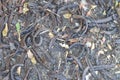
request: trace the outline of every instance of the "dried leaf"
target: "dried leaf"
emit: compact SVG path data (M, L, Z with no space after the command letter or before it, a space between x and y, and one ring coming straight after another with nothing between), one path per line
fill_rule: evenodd
M69 13L67 13L63 15L64 18L69 19L72 15Z
M68 34L64 34L64 36L63 34L61 38L67 38L68 36Z
M107 58L110 59L112 57L109 55L107 55Z
M106 39L104 36L101 41L101 45L103 45L105 43Z
M98 50L98 55L103 54L105 53L103 52L105 51L101 50L99 52Z
M91 47L92 43L91 45L91 42L87 41L89 42L86 42L86 46L89 47Z
M27 54L29 59L31 60L32 64L36 64L37 63L35 57L34 57L32 52L29 50L28 49Z
M24 3L23 8L23 13L26 14L26 12L30 11L29 10L27 6L28 6L28 3Z
M7 36L8 32L8 24L6 22L5 27L2 32L2 34L5 38Z
M57 32L58 32L62 29L59 28L57 28Z
M97 5L91 5L91 9L93 9L97 7Z
M93 41L91 48L91 50L95 49L95 45Z
M111 51L112 49L112 48L110 44L107 44L108 47Z
M65 25L62 29L62 31L65 31L66 27Z
M62 44L63 43L59 43L60 46L67 49L69 48L69 45L68 45L64 43Z
M20 35L20 31L18 34L18 41L21 41Z
M91 14L91 9L87 12L86 16L90 16Z
M31 60L32 64L36 65L35 64L37 63L35 57L32 57Z
M89 30L91 31L89 32L94 33L98 33L100 30L100 28L95 27Z
M103 14L104 15L106 15L106 11L104 9Z
M31 58L29 59L33 58L33 54L29 49L27 52L28 58Z
M68 40L72 43L77 42L80 40L77 38L72 38L74 39L70 39Z
M88 9L87 6L88 4L86 0L81 0L80 6L79 6L81 10L82 8L86 11Z
M90 16L92 12L92 8L93 9L97 7L96 5L91 5L91 7L87 13L86 16Z
M55 35L51 32L48 33L48 34L50 38L53 38L54 36Z
M107 52L108 50L109 49L104 49L104 52Z
M19 76L21 72L21 67L20 65L17 69L17 71L16 71Z

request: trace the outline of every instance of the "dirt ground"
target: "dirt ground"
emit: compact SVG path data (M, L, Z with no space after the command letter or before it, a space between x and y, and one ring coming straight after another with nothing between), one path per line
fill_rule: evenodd
M0 80L120 80L120 0L0 0Z

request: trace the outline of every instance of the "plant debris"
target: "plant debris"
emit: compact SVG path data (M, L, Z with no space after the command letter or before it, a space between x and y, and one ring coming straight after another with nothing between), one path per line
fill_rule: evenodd
M0 80L120 80L120 0L0 0L0 33L1 31L0 38Z

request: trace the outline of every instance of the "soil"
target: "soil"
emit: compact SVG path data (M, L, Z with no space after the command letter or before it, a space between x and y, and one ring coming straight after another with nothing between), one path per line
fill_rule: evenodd
M120 80L120 0L0 0L0 80Z

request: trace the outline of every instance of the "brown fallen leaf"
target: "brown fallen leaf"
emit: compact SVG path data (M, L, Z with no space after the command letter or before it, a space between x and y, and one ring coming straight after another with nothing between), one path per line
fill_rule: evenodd
M86 16L90 16L92 12L91 13L91 9L87 12Z
M70 43L78 42L80 40L77 38L72 38L74 39L69 39Z

